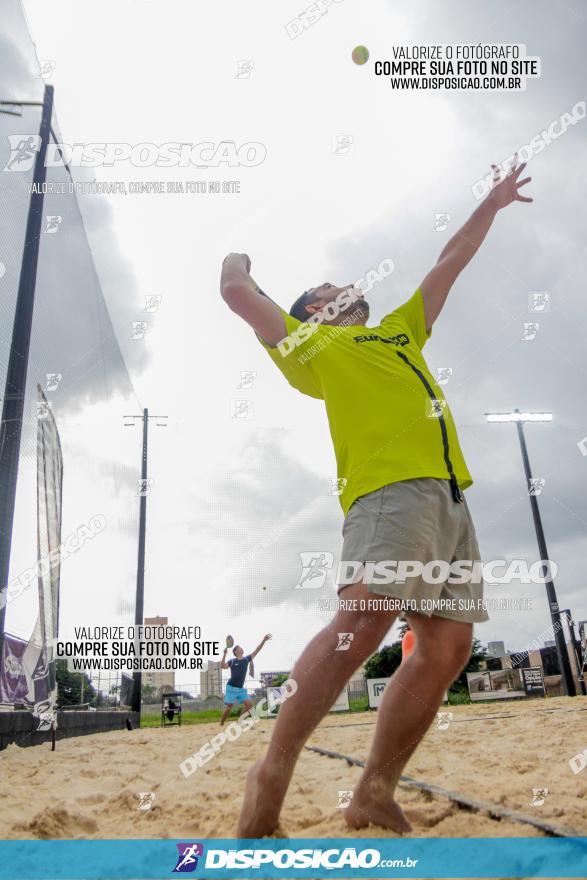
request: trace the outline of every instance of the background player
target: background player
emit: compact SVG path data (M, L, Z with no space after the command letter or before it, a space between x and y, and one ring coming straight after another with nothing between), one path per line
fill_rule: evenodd
M252 707L247 690L244 685L249 665L265 644L271 638L271 634L266 634L255 650L250 655L245 655L243 648L239 645L234 646L233 651L234 657L226 662L227 646L224 650L221 662L221 669L231 669L231 675L226 687L224 703L225 708L220 721L222 727L235 702L243 705L245 711L249 711Z

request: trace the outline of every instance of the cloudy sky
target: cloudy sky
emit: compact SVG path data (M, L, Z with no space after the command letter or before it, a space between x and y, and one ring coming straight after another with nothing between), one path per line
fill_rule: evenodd
M478 0L447 0L443 3L371 0L368 18L358 0L333 3L321 19L291 40L285 26L301 13L298 2L222 2L202 9L182 0L123 0L100 4L25 0L24 7L39 59L52 61L58 124L64 143L255 142L266 147L266 159L254 167L181 168L139 167L128 162L73 173L77 179L130 182L240 181L240 193L177 193L80 196L79 203L109 315L88 317L96 299L88 256L73 235L75 206L70 197L51 196L49 213L61 214L68 245L44 245L42 270L52 297L34 343L38 372L46 373L59 350L69 366L55 410L65 442L65 532L100 507L114 523L103 543L63 564L62 632L80 624L122 622L132 603L136 516L133 464L139 458L139 429L120 429L120 414L144 407L169 417L169 425L152 428L145 612L201 626L205 638L222 638L229 631L249 650L269 631L275 636L257 663L258 669L287 669L326 617L317 602L334 595L332 584L319 591L296 591L302 550L340 553L342 516L337 498L328 493L336 469L323 405L290 389L248 329L219 299L220 261L231 250L250 254L254 278L271 297L286 307L305 289L327 280L340 284L354 281L387 258L396 269L371 294L373 324L414 292L447 240L477 206L471 186L490 169L585 99L585 10L577 0L556 5L540 0L489 5ZM553 411L553 423L526 427L533 474L546 480L540 502L550 556L557 562L559 602L587 619L583 564L587 547L586 459L576 445L587 435L585 336L585 201L581 186L587 124L581 119L530 161L532 205L516 204L499 215L482 250L457 281L425 352L430 369L453 368L446 391L474 484L467 493L484 559L538 557L515 426L485 424L484 411L514 408ZM373 60L391 58L393 45L526 43L528 54L542 59L542 74L519 93L393 91L385 77L374 76ZM532 612L495 612L476 632L481 641L502 640L513 650L532 640L550 624L544 588L516 584L488 588L487 596L530 597ZM33 82L31 57L22 30L3 33L2 90L10 97ZM527 310L531 291L549 291L550 311L537 317ZM10 610L10 630L24 633L31 611L24 601ZM358 43L369 47L369 63L353 65L350 52ZM233 418L235 399L253 401L247 418ZM102 326L100 357L92 359L89 336ZM133 320L150 324L144 340L130 339ZM144 316L145 296L161 296L157 312ZM540 323L535 340L522 340L524 322ZM5 132L25 132L32 116L2 127ZM252 388L238 389L242 371L257 372ZM332 149L341 134L353 138L348 153ZM114 332L131 380L113 348L103 357ZM435 215L450 214L447 230L434 231ZM237 76L239 60L253 62L250 76ZM18 566L31 552L16 538ZM64 291L79 293L79 307ZM4 0L16 16L19 4Z

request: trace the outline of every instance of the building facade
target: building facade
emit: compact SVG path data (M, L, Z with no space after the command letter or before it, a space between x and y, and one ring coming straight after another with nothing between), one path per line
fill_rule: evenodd
M155 698L159 698L163 692L175 690L175 672L172 670L160 670L154 671L151 670L142 672L142 687L149 686L153 688ZM157 616L152 618L144 618L144 625L153 627L164 626L168 626L168 618ZM169 640L170 650L169 656L173 655L172 644L172 640ZM150 641L166 641L159 639L156 635ZM144 640L149 642L149 639Z
M200 671L200 699L203 700L212 697L222 698L223 694L222 675L222 671L220 661L209 661L206 669Z

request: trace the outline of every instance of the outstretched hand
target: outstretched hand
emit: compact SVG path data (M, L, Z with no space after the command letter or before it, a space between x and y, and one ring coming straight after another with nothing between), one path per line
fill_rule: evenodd
M516 154L509 170L502 179L501 169L495 165L491 165L493 173L493 185L488 197L494 204L497 209L501 209L516 201L524 202L528 203L533 202L533 198L521 195L519 191L522 187L531 181L532 177L527 177L522 180L518 179L526 166L525 162L518 165Z
M251 260L247 253L229 253L225 258L223 262L223 268L237 267L243 270L248 274L251 268Z

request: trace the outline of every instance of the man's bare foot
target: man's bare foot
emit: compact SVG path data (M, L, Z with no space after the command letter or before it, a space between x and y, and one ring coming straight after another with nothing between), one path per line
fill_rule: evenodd
M344 818L350 828L357 829L366 827L371 824L392 830L400 834L413 830L402 809L396 801L377 786L368 785L358 786L348 807L343 811Z
M280 811L289 781L289 776L280 778L277 774L268 773L263 761L259 760L249 769L245 785L245 792L237 829L237 838L260 838L274 833L278 827Z

